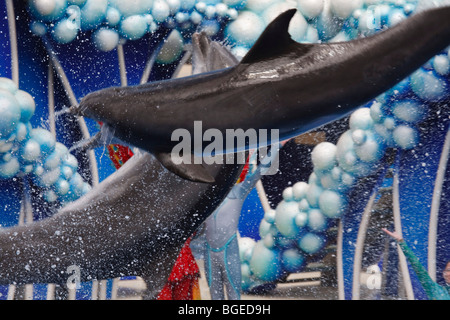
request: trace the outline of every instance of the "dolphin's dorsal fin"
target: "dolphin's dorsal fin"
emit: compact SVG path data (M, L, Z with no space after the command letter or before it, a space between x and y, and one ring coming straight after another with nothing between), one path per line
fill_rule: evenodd
M297 10L295 9L291 9L282 13L269 24L249 51L242 59L240 63L252 63L271 58L284 52L292 45L300 45L292 39L288 31L290 22Z

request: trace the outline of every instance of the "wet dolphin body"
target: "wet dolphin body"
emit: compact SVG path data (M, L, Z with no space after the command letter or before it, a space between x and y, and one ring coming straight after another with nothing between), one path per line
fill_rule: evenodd
M179 128L187 129L194 138L194 121L201 121L203 131L212 128L220 130L225 138L226 129L256 129L278 129L281 141L343 117L398 83L450 44L450 7L442 7L417 13L395 26L370 37L340 43L302 44L293 41L288 33L289 22L295 13L295 8L279 15L266 29L249 52L238 65L222 70L174 80L157 82L123 88L109 88L88 94L81 102L77 111L84 116L106 123L119 139L155 154L168 169L188 180L209 182L208 177L199 166L184 167L173 163L168 155L179 140L172 141L172 133Z
M166 170L151 154L145 152L134 156L119 170L105 180L85 196L61 209L55 216L28 225L2 229L0 233L0 284L53 283L65 285L72 272L68 274L67 267L74 266L79 268L82 282L97 279L108 279L123 276L135 275L145 278L152 297L161 290L183 245L196 229L219 204L236 181L241 171L241 167L237 165L221 165L208 166L208 171L217 179L215 184L194 183L179 177Z
M146 298L152 298L159 293L170 273L180 250L186 240L221 202L235 183L242 169L242 165L205 165L206 170L216 179L213 184L195 183L181 178L168 171L149 153L139 151L118 170L80 199L67 205L52 217L23 226L0 229L0 284L55 283L64 286L73 272L72 266L79 268L81 281L99 280L132 275L141 276L147 284ZM208 52L210 44L213 48L218 43L209 43L205 36L196 34L193 38L197 44L194 54L200 61L199 66L203 67L208 60L217 61L217 56L230 54L226 51L222 53L220 48L212 53Z

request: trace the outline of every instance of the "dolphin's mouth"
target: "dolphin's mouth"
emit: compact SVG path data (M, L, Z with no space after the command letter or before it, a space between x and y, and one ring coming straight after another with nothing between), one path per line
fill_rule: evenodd
M82 107L81 109L80 105L76 105L69 107L68 112L69 113L73 115L80 116L82 116Z

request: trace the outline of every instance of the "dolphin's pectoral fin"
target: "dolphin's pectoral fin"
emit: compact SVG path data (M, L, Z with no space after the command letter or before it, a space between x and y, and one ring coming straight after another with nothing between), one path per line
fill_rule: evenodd
M290 9L281 14L270 23L246 55L242 58L241 63L247 64L269 59L273 57L277 57L285 52L290 53L294 48L300 54L308 52L309 50L315 44L307 44L299 43L293 40L292 39L288 31L291 20L296 12L296 9Z
M214 183L215 179L207 170L202 164L196 164L194 161L194 157L192 154L189 163L180 158L179 165L173 161L173 155L170 153L154 153L155 156L165 168L184 179L195 182L210 183Z

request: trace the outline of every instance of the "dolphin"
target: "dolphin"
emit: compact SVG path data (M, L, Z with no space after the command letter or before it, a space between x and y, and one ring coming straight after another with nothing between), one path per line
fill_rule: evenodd
M450 44L450 6L426 10L416 14L393 27L368 37L345 42L312 44L298 43L291 39L287 29L296 9L287 10L271 22L239 64L220 70L174 80L167 80L134 86L108 88L87 94L73 112L105 123L117 138L152 153L172 172L192 181L211 182L211 178L202 166L186 162L175 161L171 152L180 142L172 136L180 127L194 137L196 133L195 123L200 121L204 132L210 129L219 130L225 138L228 130L255 130L257 134L263 130L278 130L279 140L285 140L346 116L357 108L389 89L409 75ZM224 142L221 152L234 152L239 149L261 147L260 139L255 146L247 139L243 144L230 150Z
M138 276L143 278L147 285L147 290L143 297L147 299L155 298L162 289L185 242L203 222L220 204L239 178L243 166L238 164L219 164L203 165L216 182L209 184L192 182L178 177L167 170L149 153L135 149L135 154L119 169L81 198L68 204L51 217L26 225L0 229L0 284L55 283L65 288L76 270L80 281L102 280L125 276ZM194 68L194 72L206 65L209 71L215 65L228 66L225 62L218 64L220 54L228 57L230 53L224 48L220 48L208 39L205 34L194 34L193 39L196 60L199 67ZM209 51L209 46L219 50ZM216 61L212 66L208 61Z

